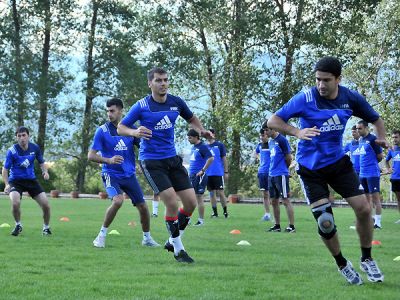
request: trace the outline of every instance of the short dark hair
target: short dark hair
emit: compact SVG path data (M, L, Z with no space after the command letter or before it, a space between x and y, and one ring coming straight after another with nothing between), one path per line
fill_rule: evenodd
M28 128L23 126L19 126L16 130L15 133L16 137L19 133L25 133L23 132L27 133L28 136L29 134L29 130Z
M208 130L213 134L215 134L215 129L211 128Z
M152 69L148 71L147 76L148 81L152 81L154 77L154 75L155 73L160 74L167 74L167 71L164 69L160 67L156 67L152 68Z
M108 100L107 99L106 106L106 107L110 107L114 105L120 108L121 109L123 109L124 106L122 100L118 98L112 98Z
M267 126L268 120L269 119L265 120L263 124L262 125L262 129L265 129L263 130L268 129L268 124Z
M261 128L259 131L260 134L264 134L265 132L265 128Z
M194 129L190 129L187 134L187 136L196 137L200 138L200 136L198 132L199 131L197 131Z
M400 130L395 129L395 130L392 131L392 134L400 135Z
M365 127L368 127L368 122L367 122L364 120L360 120L360 122L359 120L357 124L361 124Z
M314 68L314 72L320 71L323 72L327 72L332 74L336 77L337 77L341 76L342 66L340 62L337 58L329 56L328 56L321 58L316 64Z
M354 126L352 126L351 130L356 130L357 129L355 124Z

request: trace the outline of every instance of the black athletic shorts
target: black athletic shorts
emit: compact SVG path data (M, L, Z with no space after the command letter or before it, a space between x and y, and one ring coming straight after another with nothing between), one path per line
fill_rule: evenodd
M9 181L10 188L10 192L16 191L22 196L23 192L27 191L32 198L34 198L35 197L44 191L36 179L16 179L10 182Z
M223 176L208 176L208 178L207 187L208 191L217 190L224 190L224 180Z
M280 198L285 199L289 197L290 188L289 185L289 176L287 175L281 175L279 176L272 176L274 177L269 176L269 190L270 198L273 199L278 199Z
M347 198L360 195L364 193L364 191L361 185L358 177L354 169L349 157L346 155L338 161L332 164L317 170L311 170L299 164L299 168L297 171L303 183L306 195L310 204L311 204L321 199L329 197L329 192L328 185L330 185L334 191L341 195L343 198Z
M400 179L390 179L391 183L391 191L394 192L400 192Z
M180 191L192 188L186 168L182 165L182 158L179 156L175 156L169 158L157 160L144 160L140 161L140 165L144 175L155 193L157 194L171 187L173 187L175 191Z

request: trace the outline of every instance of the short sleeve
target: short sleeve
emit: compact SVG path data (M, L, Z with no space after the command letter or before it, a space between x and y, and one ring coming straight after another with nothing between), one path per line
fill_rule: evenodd
M206 159L207 159L213 156L210 151L206 145L202 145L202 147L200 147L199 151L202 157Z
M393 156L392 155L392 150L389 150L387 154L385 159L387 160L385 161L390 161L391 160Z
M220 157L225 157L226 155L226 148L224 144L220 142L219 141L219 145L218 145L220 152Z
M353 115L362 119L366 121L367 122L372 123L376 121L380 117L379 115L366 100L364 97L357 92L350 90L351 99L350 104L353 111Z
M306 96L304 92L300 92L293 97L275 113L276 115L286 122L290 119L293 118L300 117L304 106L305 104L305 100ZM309 97L312 97L311 93L310 93Z
M103 135L103 131L101 127L99 127L96 131L94 137L93 142L91 146L91 150L92 149L96 151L102 151L103 149L103 144L102 139Z
M12 167L13 159L11 150L8 150L6 154L6 158L4 164L4 168L8 169L8 170Z
M284 154L287 155L285 154L290 154L291 151L289 142L284 138L280 138L278 144L279 142L279 146Z
M177 98L177 103L180 109L180 116L186 120L186 121L190 120L193 116L194 115L192 111L190 110L185 101L178 97Z
M39 163L39 164L43 164L45 161L43 157L43 155L39 147L37 145L36 147L36 151L35 149L36 157L36 158Z
M140 114L141 112L139 102L136 102L131 108L126 116L122 119L121 124L131 128L135 128L134 125L134 123L140 119Z

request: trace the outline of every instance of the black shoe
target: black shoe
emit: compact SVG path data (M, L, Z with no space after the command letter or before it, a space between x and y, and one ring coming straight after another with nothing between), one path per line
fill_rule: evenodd
M268 231L269 232L281 232L281 228L280 225L275 224L275 225L269 228Z
M42 234L44 236L52 235L52 233L50 229L51 228L46 228L48 229L43 229Z
M285 230L285 232L290 233L295 233L296 231L295 227L293 226L288 226Z
M152 214L152 217L157 218L159 216L156 214Z
M178 255L177 255L173 257L179 262L188 263L194 263L194 260L183 250L181 250Z
M211 216L211 218L217 218L218 216L218 214L217 213L213 213Z
M16 225L14 229L11 233L11 235L16 236L18 236L22 231L22 226L20 225Z
M174 248L173 245L168 241L170 240L167 240L164 245L164 249L165 249L169 252L174 252Z
M382 227L376 224L374 224L374 229L380 229L378 230L382 229Z
M228 214L229 213L225 212L223 214L225 218L228 218Z

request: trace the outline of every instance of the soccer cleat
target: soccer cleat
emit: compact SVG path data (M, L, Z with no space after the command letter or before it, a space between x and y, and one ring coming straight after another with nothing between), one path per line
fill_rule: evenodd
M22 226L20 225L16 225L12 232L11 231L11 235L16 236L18 236L22 231Z
M261 219L261 221L270 221L271 219L271 217L267 215L264 215Z
M281 229L279 225L275 224L275 225L269 228L268 231L269 232L281 232Z
M94 247L100 248L104 248L105 246L105 236L101 236L99 234L93 242Z
M164 245L164 249L165 249L169 252L174 252L174 248L173 245L168 241L170 240L167 240Z
M394 222L396 224L400 224L400 219Z
M295 227L288 226L285 230L285 232L290 233L295 233L296 231Z
M214 213L211 215L211 218L217 218L218 216L218 214Z
M161 246L151 237L147 239L143 239L142 242L142 246L153 247L157 247Z
M382 229L382 227L376 224L374 224L374 229L378 229L378 230Z
M360 264L360 269L366 273L367 273L368 280L372 282L383 282L384 278L384 276L383 274L378 267L375 261L373 260L366 259L365 261L361 261Z
M189 263L194 263L194 260L188 255L186 251L182 250L177 254L179 255L174 255L174 257L178 262Z
M228 218L228 214L229 213L225 212L223 214L225 218Z
M153 218L157 218L158 216L158 215L153 213L152 216Z
M355 271L350 261L347 261L347 262L346 266L341 269L338 270L345 278L348 283L355 285L362 285L363 283L363 281L361 277L358 272Z
M45 228L47 229L43 229L42 234L43 236L47 236L52 235L52 233L50 229L51 228Z
M204 224L204 222L198 221L192 226L203 226Z

